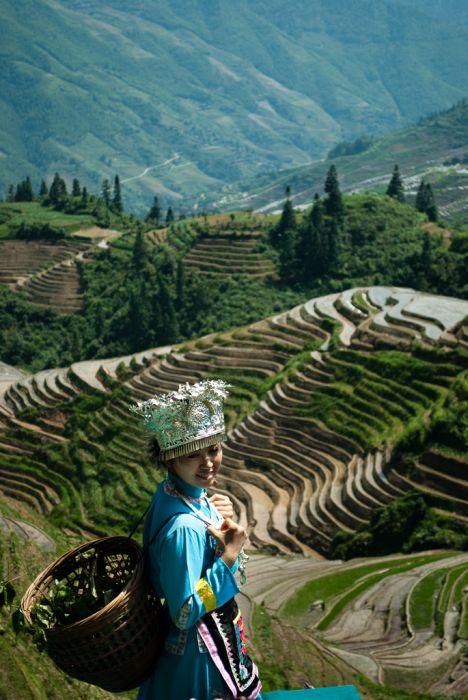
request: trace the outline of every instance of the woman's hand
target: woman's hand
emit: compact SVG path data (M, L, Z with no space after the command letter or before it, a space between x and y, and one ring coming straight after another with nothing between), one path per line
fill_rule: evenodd
M223 546L224 550L222 557L226 564L231 568L235 562L239 553L247 538L247 533L245 529L239 525L235 523L229 518L225 518L219 530L210 525L207 527L207 531Z
M225 518L233 518L234 514L233 504L230 498L226 495L216 493L209 499L221 516Z

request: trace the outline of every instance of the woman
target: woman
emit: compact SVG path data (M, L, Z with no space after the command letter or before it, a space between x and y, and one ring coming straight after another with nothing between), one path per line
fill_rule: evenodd
M135 410L142 415L153 436L153 452L159 465L167 468L167 477L159 487L153 499L145 524L143 541L149 555L151 579L158 595L165 600L170 620L164 648L153 673L140 688L138 700L190 700L212 700L216 698L258 698L261 686L256 667L247 654L242 620L233 597L240 591L235 576L240 566L243 572L242 548L247 537L246 531L231 519L232 509L229 499L218 494L208 499L205 489L212 485L221 466L222 456L221 441L224 435L223 400L228 393L225 382L208 380L139 404Z

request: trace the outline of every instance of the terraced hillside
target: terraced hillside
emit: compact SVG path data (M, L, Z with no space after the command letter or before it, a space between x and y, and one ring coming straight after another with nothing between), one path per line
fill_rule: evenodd
M23 291L30 302L39 306L50 308L60 313L75 313L82 310L84 301L83 284L77 263L93 255L93 246L101 247L120 234L115 231L100 228L95 226L73 232L70 237L54 241L42 240L24 240L10 239L0 241L0 284L4 284L16 291Z
M374 683L410 692L422 692L444 697L465 697L468 690L468 674L466 665L468 581L468 554L435 551L404 556L398 555L382 558L355 559L345 564L339 560L318 562L311 559L280 559L264 555L250 557L248 583L243 590L244 606L253 636L254 644L259 644L260 663L274 664L274 651L289 626L296 630L295 638L299 647L308 642L308 657L289 650L289 658L296 656L293 663L285 663L286 673L312 675L317 682L322 672L318 662L329 668L340 668L340 661ZM268 621L270 636L267 645L260 634Z
M154 478L143 459L145 437L141 428L128 411L128 404L177 387L179 383L214 376L226 378L234 386L227 410L229 433L219 487L232 493L241 521L252 526L251 545L282 553L328 554L336 531L354 532L368 521L375 509L414 488L423 491L439 509L466 523L466 456L438 449L438 469L430 468L431 457L423 454L415 472L392 460L392 449L408 432L425 424L465 375L467 338L464 323L468 304L460 300L436 297L407 290L374 287L316 298L290 311L243 328L176 347L168 347L142 355L106 361L76 363L69 368L44 371L5 387L0 404L3 427L0 437L0 474L2 495L29 512L47 513L58 522L67 511L70 530L100 531L104 528L125 529L154 487Z
M167 228L150 231L145 234L146 239L150 244L157 245L167 242L175 247L183 256L183 265L187 271L196 272L204 275L208 274L216 277L245 274L252 278L276 277L274 262L267 253L266 234L269 221L266 217L254 215L250 214L215 215L196 217L173 228Z
M84 362L25 376L3 365L0 372L0 510L4 525L22 532L27 525L43 545L52 539L61 549L96 534L128 531L146 505L161 475L154 472L145 456L146 436L137 419L127 410L130 403L204 377L223 377L233 384L226 411L229 430L222 470L216 489L231 494L240 522L250 528L250 549L259 553L253 557L244 604L256 630L262 628L256 603L264 603L263 613L280 616L271 623L283 641L297 628L297 608L325 598L323 589L307 589L312 580L338 572L322 614L306 613L307 628L298 632L306 659L312 654L318 665L308 672L320 674L323 683L358 682L352 673L362 673L373 682L414 688L411 663L425 671L433 664L441 673L427 675L427 689L457 694L465 687L462 647L466 631L463 569L468 558L455 554L445 561L440 553L343 563L327 560L336 532L359 532L378 509L411 490L424 495L440 514L448 514L464 528L467 522L466 452L443 440L423 440L410 468L402 458L414 435L429 430L435 419L466 387L468 302L396 288L370 287L315 298L288 311L250 325L180 345L163 347L124 357ZM346 582L346 598L341 597L340 581ZM302 682L297 674L289 680L295 687ZM408 611L404 617L400 606L408 599ZM429 603L438 590L437 609ZM288 600L296 590L300 603Z
M39 241L7 240L0 241L0 283L5 284L14 289L18 283L22 284L32 276L60 264L85 250L87 246L68 239L59 242Z

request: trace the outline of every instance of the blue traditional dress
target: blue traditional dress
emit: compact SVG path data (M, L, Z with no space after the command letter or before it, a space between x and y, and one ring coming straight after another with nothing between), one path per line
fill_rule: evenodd
M209 700L239 697L245 693L233 691L232 677L245 678L246 697L268 700L270 693L260 695L261 684L258 679L256 666L247 655L240 613L232 620L232 610L236 611L234 597L239 591L235 575L238 561L230 569L220 556L221 552L215 539L207 534L205 522L197 516L208 517L218 528L223 521L202 489L188 484L176 475L170 474L159 486L153 498L145 524L143 538L144 547L149 544L150 575L158 596L165 600L170 617L169 629L163 651L152 674L140 687L138 700ZM320 690L284 691L272 693L271 698L294 700L296 691L298 699L321 700ZM360 698L353 688L344 689L335 688L336 694L328 694L325 698ZM227 672L234 667L229 648L236 646L237 666L231 678ZM227 651L222 660L218 652L224 641ZM213 612L213 620L207 614ZM215 643L219 631L217 648Z
M188 484L176 475L170 474L157 490L145 524L143 539L144 546L150 541L154 533L165 523L149 549L151 579L159 597L165 599L170 615L170 625L164 648L153 673L141 686L137 700L190 700L210 700L217 697L230 697L229 690L211 656L196 624L204 614L228 603L239 591L235 576L237 562L230 568L219 555L216 540L207 534L205 523L195 515L196 511L220 527L222 519L207 498L204 490ZM181 493L190 505L180 499Z

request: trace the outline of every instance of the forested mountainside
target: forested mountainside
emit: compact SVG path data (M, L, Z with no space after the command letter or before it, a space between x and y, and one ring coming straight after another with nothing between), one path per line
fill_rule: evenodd
M426 291L463 297L468 295L466 273L467 258L466 233L438 226L415 208L389 196L357 195L343 197L337 217L330 209L330 196L317 200L310 211L295 214L288 199L281 217L238 213L193 217L154 228L154 222L139 222L107 209L102 201L83 205L80 197L66 195L56 207L41 206L40 201L1 204L0 249L0 360L30 370L66 365L84 359L122 355L248 324L262 317L277 313L311 297L361 284L384 284L416 287ZM108 216L107 228L91 224L104 218Z
M429 16L424 8L387 0L344 3L340 0L294 0L286 10L280 2L214 1L139 3L38 0L34 3L1 1L2 57L9 67L1 72L0 181L3 187L29 173L34 178L60 169L68 179L76 175L96 191L101 180L118 170L127 187L128 201L141 210L150 193L157 192L172 199L210 189L247 176L324 156L337 141L389 130L408 123L438 108L446 108L467 94L466 27Z
M192 207L247 209L269 212L278 210L287 185L291 187L293 206L304 206L311 203L316 192L322 193L324 176L332 163L340 173L341 186L345 192L384 192L395 162L399 165L407 201L414 202L419 181L423 178L432 185L439 207L440 217L445 220L453 218L464 224L468 222L468 101L464 99L449 109L422 119L416 125L373 139L366 130L357 139L343 141L332 149L325 160L298 167L270 173L229 185L200 199L189 200Z
M409 288L362 287L307 300L288 311L237 329L120 358L78 363L15 379L12 375L0 384L0 523L11 533L2 552L1 577L19 576L15 584L19 590L51 555L95 534L126 532L143 510L160 478L146 456L146 437L138 419L127 410L131 403L205 377L222 377L233 385L225 410L229 434L216 490L230 493L240 522L251 528L250 549L255 550L245 604L256 652L268 684L297 687L306 672L316 680L357 683L366 698L394 698L396 689L464 692L463 651L467 641L467 606L463 591L466 562L468 499L466 476L467 348L467 301L419 293ZM6 630L0 645L9 698L29 698L34 686L39 698L59 697L94 697L75 684L61 686L58 671L45 673L46 664L20 635L16 644L5 617ZM294 635L298 644L280 669L272 651ZM374 596L368 617L353 615L355 605L364 606ZM356 555L377 558L340 562ZM387 627L381 622L389 615L395 623ZM408 599L408 612L402 616L402 601ZM414 669L424 678L415 686ZM431 601L440 592L436 611ZM27 653L31 660L26 669L23 661Z

